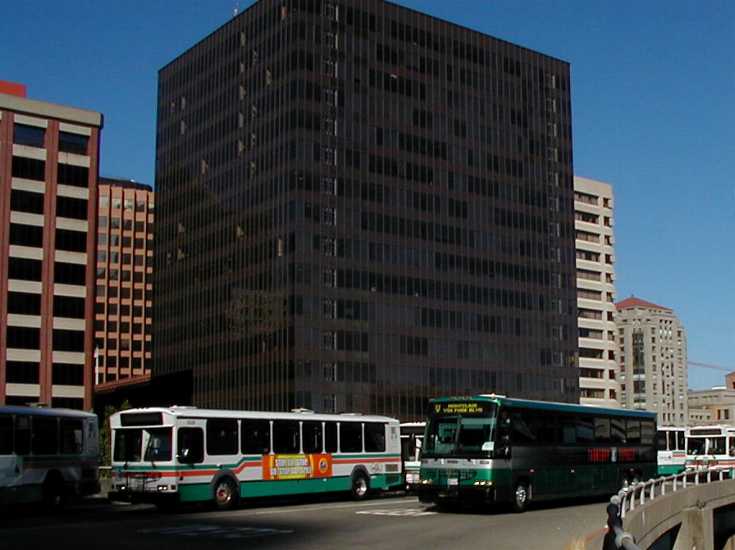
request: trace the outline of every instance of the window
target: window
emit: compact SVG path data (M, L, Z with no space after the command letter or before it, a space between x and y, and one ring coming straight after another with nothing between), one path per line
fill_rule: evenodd
M34 362L12 361L6 361L6 383L39 384L39 364Z
M8 279L15 279L37 281L41 281L42 266L42 262L38 260L24 258L8 257Z
M62 163L58 163L58 169L57 182L61 184L80 187L88 187L89 169L86 167L75 166Z
M84 331L53 329L53 349L57 351L84 352Z
M656 433L656 441L658 450L674 450L673 446L669 447L667 444L667 432L659 429Z
M154 428L152 429L146 429L148 436L148 441L146 445L144 461L167 461L171 460L172 432L172 428Z
M655 422L648 420L642 420L641 423L641 445L652 445L654 441L655 429Z
M178 457L180 462L190 464L194 464L203 462L204 458L203 432L201 428L179 428L178 433Z
M533 445L537 443L537 439L536 434L532 431L529 419L532 413L526 409L522 411L512 411L511 416L511 442L515 445Z
M45 128L16 123L14 125L13 143L17 144L41 148L45 147Z
M212 455L232 455L237 454L238 442L238 428L236 420L226 419L208 419L206 426L207 454Z
M86 278L86 266L81 264L75 264L60 262L54 262L54 283L85 286Z
M631 445L636 445L641 444L641 422L637 420L628 420L626 424L626 429L627 443Z
M283 454L291 454L300 452L299 421L273 421L273 449L274 453Z
M594 418L594 432L595 440L596 444L610 444L610 420L606 418Z
M378 423L367 423L364 425L365 439L365 452L384 452L386 447L385 436L385 425Z
M0 414L0 455L9 455L13 453L13 417L10 415Z
M81 454L83 447L83 423L81 419L67 418L60 419L61 439L61 454Z
M26 212L38 214L43 214L44 208L44 194L15 189L11 189L11 202L10 207L12 211Z
M311 454L322 452L322 422L307 421L302 423L303 441L303 452Z
M338 452L337 423L333 422L325 422L325 452L330 453L334 453Z
M12 177L17 178L21 178L42 181L45 179L45 161L41 160L12 156Z
M11 245L15 245L31 247L42 248L43 244L43 227L32 225L19 224L15 223L10 223L10 230L9 241Z
M28 315L40 315L41 309L41 295L39 294L16 292L11 291L7 293L8 299L8 313Z
M74 198L58 195L56 206L57 207L56 214L59 217L63 217L82 220L86 220L88 217L87 213L88 201L85 199Z
M56 249L77 252L86 252L87 240L87 233L83 232L63 229L56 229Z
M63 317L81 319L85 318L85 298L62 296L55 295L53 303L53 315L56 317Z
M340 425L340 448L341 452L362 452L363 448L362 443L362 424L357 422L342 422Z
M32 428L32 453L35 455L50 455L57 454L58 450L58 422L56 417L35 416L32 419L33 430Z
M77 364L53 363L52 372L52 383L55 385L67 385L80 386L84 384L84 366Z
M15 417L15 453L22 456L30 453L31 445L31 417L19 415Z
M89 137L85 135L61 131L59 133L59 151L69 153L83 155L87 155Z
M114 431L114 445L113 460L117 461L134 462L139 462L141 458L142 446L142 429L118 429Z
M254 454L261 455L270 453L270 422L266 420L243 420L241 423L241 436L242 442L241 446L243 454Z
M23 327L7 326L7 337L6 344L8 348L29 349L39 349L40 341L40 330L37 328Z

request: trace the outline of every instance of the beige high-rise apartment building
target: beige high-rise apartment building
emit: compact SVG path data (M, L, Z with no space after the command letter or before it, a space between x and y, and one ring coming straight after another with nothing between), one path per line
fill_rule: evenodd
M610 184L575 176L574 181L578 323L579 337L580 403L612 407L619 407L619 384L617 373L614 311L615 310L613 214L613 192Z
M618 335L620 370L621 401L622 407L648 410L658 413L658 424L663 425L686 425L688 417L687 388L687 353L686 330L671 309L633 297L617 303L616 320Z

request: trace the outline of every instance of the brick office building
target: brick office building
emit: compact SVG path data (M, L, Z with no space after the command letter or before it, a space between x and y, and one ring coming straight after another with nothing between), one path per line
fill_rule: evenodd
M92 403L93 375L93 347L94 258L99 140L103 117L99 113L28 99L22 86L0 82L0 404L44 403L48 405L89 409Z
M158 217L155 284L154 377L185 372L192 374L192 401L197 405L275 409L303 406L323 411L346 410L387 413L407 419L421 417L429 396L494 391L519 396L577 402L578 388L570 80L568 63L411 10L381 1L261 0L160 70L156 186Z

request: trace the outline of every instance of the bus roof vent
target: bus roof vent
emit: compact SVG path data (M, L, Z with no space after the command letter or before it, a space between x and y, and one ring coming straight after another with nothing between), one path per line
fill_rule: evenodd
M306 408L295 408L291 409L291 412L295 413L314 414L314 411L310 409Z
M362 413L354 412L341 412L340 415L345 416L362 416Z

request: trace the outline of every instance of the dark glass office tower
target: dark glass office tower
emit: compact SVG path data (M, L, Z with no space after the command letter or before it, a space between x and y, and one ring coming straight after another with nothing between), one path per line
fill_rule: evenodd
M385 413L407 419L422 417L429 396L486 392L563 401L578 401L578 389L570 86L568 63L381 0L261 0L163 68L159 76L157 175L158 226L154 286L154 377L190 373L194 403L203 406Z

